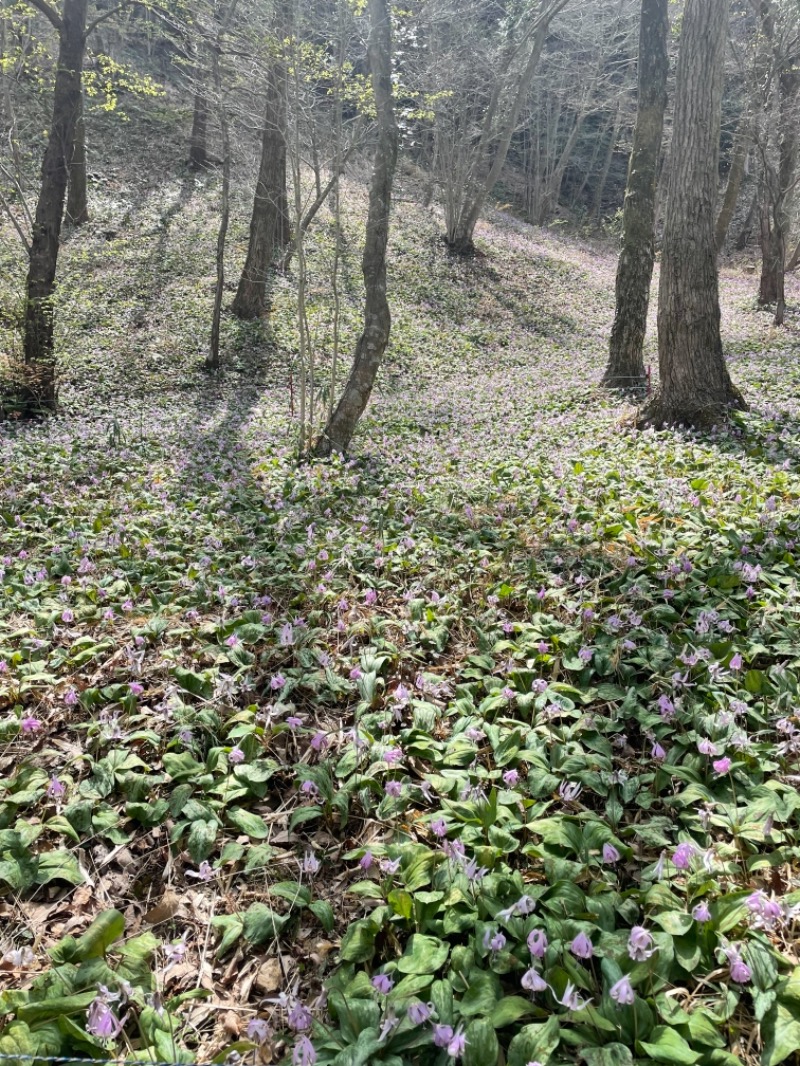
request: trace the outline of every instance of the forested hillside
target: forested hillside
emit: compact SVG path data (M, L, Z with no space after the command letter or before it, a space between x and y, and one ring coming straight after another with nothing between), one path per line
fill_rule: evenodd
M652 1063L771 1066L800 1057L799 674L800 327L795 242L797 9L783 0L452 2L233 0L199 4L29 0L0 6L3 142L0 179L0 1062L287 1063L324 1066L631 1066Z

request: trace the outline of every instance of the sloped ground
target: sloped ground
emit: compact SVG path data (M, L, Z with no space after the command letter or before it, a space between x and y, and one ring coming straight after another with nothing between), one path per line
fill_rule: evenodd
M0 428L0 784L4 1053L106 1055L200 1062L235 1051L266 1063L294 1050L295 1062L484 1064L571 1063L776 1063L800 1049L800 973L796 951L798 599L798 315L777 333L754 307L754 278L724 274L724 330L734 375L753 407L729 432L712 437L628 432L621 409L599 389L612 304L614 260L610 252L498 216L480 228L483 257L461 265L443 255L436 217L400 198L392 244L393 347L352 460L320 466L293 465L294 278L278 280L270 324L260 328L225 319L226 370L218 381L199 372L211 308L216 179L195 180L168 158L146 199L117 174L95 190L95 221L65 245L62 296L63 414L45 425ZM309 239L310 322L320 361L330 349L331 216L326 212ZM360 312L359 251L364 192L354 184L345 202L344 351L351 352ZM228 258L231 278L242 260L247 216L243 182ZM10 240L1 245L8 306L21 270Z

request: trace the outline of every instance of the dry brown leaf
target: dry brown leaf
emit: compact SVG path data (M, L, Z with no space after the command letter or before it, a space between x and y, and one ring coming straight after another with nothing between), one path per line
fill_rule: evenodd
M235 1039L239 1038L240 1032L240 1020L238 1014L233 1011L227 1011L222 1018L223 1027L227 1033Z
M167 889L159 902L153 907L145 913L143 920L147 923L153 925L167 921L174 917L180 909L181 905L180 897L172 889Z
M276 956L267 959L259 969L255 979L255 986L258 991L264 993L270 993L278 991L283 986L283 973L279 961Z

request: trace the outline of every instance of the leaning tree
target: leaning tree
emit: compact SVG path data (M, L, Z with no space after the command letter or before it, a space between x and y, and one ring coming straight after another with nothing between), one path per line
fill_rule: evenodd
M314 446L314 452L319 457L346 451L368 402L390 336L391 316L387 295L387 266L386 261L393 185L399 147L399 132L395 117L392 83L392 34L388 0L369 0L370 35L368 49L378 131L369 201L362 269L365 286L364 327L357 343L353 364L340 398Z
M678 424L706 427L724 420L731 408L745 409L744 400L730 379L722 349L715 232L720 124L729 0L686 0L677 72L673 139L660 272L658 324L660 385L655 395L639 414L639 425L655 426Z

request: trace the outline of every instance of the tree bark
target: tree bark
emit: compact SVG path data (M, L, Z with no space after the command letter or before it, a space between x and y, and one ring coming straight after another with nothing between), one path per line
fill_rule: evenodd
M622 243L616 278L616 310L610 338L609 359L604 378L605 385L626 390L640 388L645 378L643 350L655 253L655 228L657 179L667 95L669 17L667 0L642 0L638 69L638 107L623 210Z
M391 327L391 315L387 295L386 261L393 182L398 157L399 133L395 120L392 90L392 35L388 0L368 0L370 22L369 53L372 83L378 122L378 141L373 166L362 268L366 290L364 328L357 344L353 365L341 397L313 451L319 457L329 456L333 451L345 452L368 403L382 358L388 344Z
M207 96L199 85L194 94L193 124L190 139L189 165L194 170L204 170L209 168L210 162L207 145L209 106ZM200 79L201 75L198 69L195 76Z
M743 398L730 379L722 350L715 238L715 208L717 196L720 121L729 0L686 0L677 73L672 155L660 273L658 328L660 381L658 392L640 413L639 426L689 425L704 429L726 419L731 408L746 408Z
M30 414L39 409L54 410L57 403L56 369L54 354L54 318L53 301L60 235L77 119L80 110L82 89L81 81L85 44L88 0L64 0L59 32L59 48L54 90L52 120L42 166L40 190L36 207L27 274L24 337L25 382L23 402Z
M69 224L76 226L85 224L89 219L88 201L86 139L83 96L82 93L75 127L74 144L69 173L69 181L66 212L66 219Z
M230 214L230 190L231 154L229 124L225 102L223 98L219 58L221 38L227 23L227 18L212 56L212 73L222 138L222 149L223 153L222 168L221 212L216 251L216 282L209 350L205 365L207 370L216 371L220 368L220 342L221 316L225 279L224 257ZM231 7L235 7L235 0Z
M743 115L739 123L734 140L731 163L723 201L717 219L715 230L715 242L718 253L723 249L738 200L745 171L746 160L750 147L750 133L747 123L747 117Z
M750 240L758 211L759 207L759 193L757 189L751 201L751 205L747 215L739 233L734 242L734 248L738 251L743 251L746 247Z
M233 313L242 319L257 319L267 310L267 280L277 254L285 248L290 239L287 193L287 93L285 59L276 57L268 73L265 112L263 125L261 155L250 226L250 234L246 260L232 307Z

